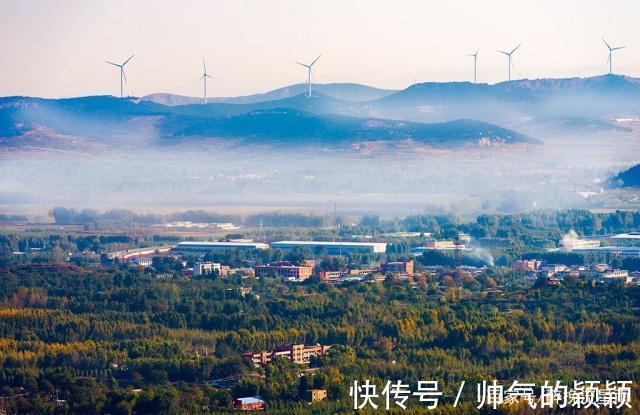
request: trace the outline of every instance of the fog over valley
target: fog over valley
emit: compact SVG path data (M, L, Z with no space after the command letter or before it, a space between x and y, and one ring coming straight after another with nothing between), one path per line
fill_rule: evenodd
M632 189L613 189L606 184L613 175L635 164L640 153L639 86L637 79L612 75L586 79L515 81L493 85L464 83L417 84L398 92L351 84L333 84L320 88L308 99L297 85L247 97L214 99L207 105L194 104L198 99L158 94L143 98L91 97L57 100L10 97L0 99L0 212L45 215L54 206L106 209L119 208L155 212L197 208L224 211L298 210L327 213L337 205L342 212L400 214L423 212L470 214L482 212L514 212L545 208L624 208L638 206L638 193Z
M335 149L316 147L288 149L255 145L244 147L207 142L156 148L141 144L122 149L101 149L89 151L13 149L2 153L0 195L3 212L44 213L53 206L73 206L98 208L123 207L139 211L162 211L195 208L230 210L300 209L314 211L331 211L335 202L343 211L401 213L422 211L472 213L482 211L515 211L554 207L616 207L609 198L611 190L600 193L598 180L602 180L634 162L633 156L640 151L640 141L636 135L622 137L604 134L596 140L565 137L544 140L544 144L497 148L432 149L408 141L389 146L372 143L360 143L356 148ZM623 196L620 202L629 203L630 196Z

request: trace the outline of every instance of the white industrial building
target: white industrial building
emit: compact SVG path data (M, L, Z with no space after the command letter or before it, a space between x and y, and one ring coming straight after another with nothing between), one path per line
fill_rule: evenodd
M633 256L640 257L640 247L630 246L604 246L600 247L584 248L579 248L572 250L575 252L580 252L603 253L609 253L614 255L627 256Z
M317 252L324 249L329 255L345 255L351 253L370 253L374 254L386 252L387 243L377 242L338 242L316 241L279 241L271 244L272 249L291 250L297 248L307 247L312 252Z
M219 274L223 268L220 263L206 262L196 262L193 267L192 276L195 277L206 274L210 274L217 270Z
M600 241L597 239L588 239L568 238L564 238L560 242L563 251L573 251L591 249L600 247Z
M133 259L129 262L131 266L140 267L145 267L143 268L151 267L153 263L152 259L148 258L136 258L134 259Z
M184 241L177 244L174 250L184 252L208 252L214 250L221 250L236 249L249 250L268 249L269 245L264 243L254 242L228 242L224 241L220 242L190 241Z

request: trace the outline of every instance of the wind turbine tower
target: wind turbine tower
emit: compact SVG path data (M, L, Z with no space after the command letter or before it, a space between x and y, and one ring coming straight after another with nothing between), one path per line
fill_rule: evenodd
M480 51L477 51L473 54L469 55L469 56L474 58L474 83L477 83L477 62L478 52Z
M207 105L207 78L213 78L212 76L208 75L206 68L206 64L204 58L202 58L203 64L203 73L201 78L203 81L204 86L203 101L203 105Z
M510 82L511 78L511 68L513 65L512 56L521 45L520 43L519 45L509 52L507 52L499 50L497 51L507 56L508 58L508 79Z
M126 77L124 69L125 65L135 56L133 55L132 55L121 64L114 63L109 61L105 62L109 64L118 67L120 70L120 97L123 98L123 85L125 81L126 83Z
M315 63L320 59L321 55L319 55L314 61L309 64L299 63L301 62L295 62L298 64L306 68L307 68L308 76L307 78L308 94L309 99L312 95L311 82L312 72L312 68Z
M608 49L609 50L608 59L607 63L609 64L609 74L612 74L612 56L613 52L622 49L626 47L624 46L614 47L610 46L608 42L603 38L602 40Z

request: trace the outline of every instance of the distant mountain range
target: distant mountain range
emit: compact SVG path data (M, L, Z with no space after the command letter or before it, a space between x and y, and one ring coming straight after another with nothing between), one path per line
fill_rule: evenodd
M456 118L474 118L492 122L509 123L516 119L524 117L535 118L545 118L600 119L637 113L640 109L640 79L615 75L606 75L590 78L541 79L537 80L515 80L492 85L463 82L415 84L406 89L378 100L374 105L376 109L389 118L401 114L405 118L423 121Z
M314 86L315 100L298 100L304 92L305 84L297 84L262 94L232 98L211 98L205 111L212 116L232 115L263 109L281 107L300 109L319 114L337 114L360 117L375 117L423 122L441 122L459 119L474 119L522 130L532 134L591 134L599 132L623 132L628 128L616 125L614 119L637 115L640 110L640 79L616 75L604 75L589 78L540 79L536 80L515 80L491 85L466 82L418 83L400 91L381 90L357 84L331 84ZM201 104L201 99L189 98L184 101L175 96L154 94L145 99L166 104L185 103Z
M150 135L165 142L198 137L231 137L265 141L344 143L361 140L397 140L408 139L433 145L448 145L488 143L510 144L536 142L529 135L561 134L626 133L629 128L616 122L616 118L636 118L640 110L640 80L617 74L588 78L550 79L509 81L493 85L462 82L415 84L401 91L384 90L357 84L337 84L315 85L313 98L304 96L305 84L298 84L261 94L231 98L211 98L212 103L201 105L198 99L164 94L154 94L142 99L99 96L64 99L46 99L22 97L0 97L0 136L2 145L12 145L17 141L6 139L37 131L76 136L111 138L132 135ZM198 103L176 105L194 100Z
M299 96L271 103L190 105L172 107L137 99L122 99L105 96L54 100L18 97L0 99L0 137L16 137L38 129L45 129L60 134L106 138L117 136L144 134L152 120L154 134L163 142L175 142L193 138L238 138L251 142L304 145L310 143L320 143L324 145L346 145L361 141L376 140L390 141L409 140L428 145L435 146L536 143L536 140L520 133L479 121L463 120L429 124L368 117L354 117L331 114L317 114L304 109L316 109L322 105L333 103L335 99L322 96L310 99ZM2 143L9 146L13 141L5 139Z
M381 89L361 84L353 83L332 83L328 84L313 84L313 91L331 97L342 100L359 102L376 100L397 92L396 90ZM304 94L307 90L307 85L300 83L276 89L265 93L234 97L212 97L208 98L208 103L252 104L289 98ZM141 98L145 100L169 106L196 104L201 104L203 99L200 97L193 97L164 93L154 93Z

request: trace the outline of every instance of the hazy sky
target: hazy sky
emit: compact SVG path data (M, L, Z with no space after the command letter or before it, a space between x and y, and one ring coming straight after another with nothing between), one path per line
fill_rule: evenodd
M167 92L197 96L201 95L201 57L205 57L214 80L209 82L209 96L239 95L258 92L305 80L304 68L294 64L295 60L310 61L323 54L314 71L316 82L359 82L386 88L403 88L414 82L468 80L472 78L472 59L467 55L479 48L478 81L494 83L506 78L507 62L495 49L511 49L521 42L523 46L514 55L513 78L526 78L594 75L607 72L607 51L601 40L604 36L611 44L628 46L614 56L614 72L640 76L640 0L540 0L530 1L484 0L480 1L376 0L252 0L165 1L153 0L120 1L76 0L0 0L0 96L23 95L52 97L119 93L119 77L117 68L104 64L105 60L122 61L132 54L136 55L127 67L128 93L139 96L154 92Z

